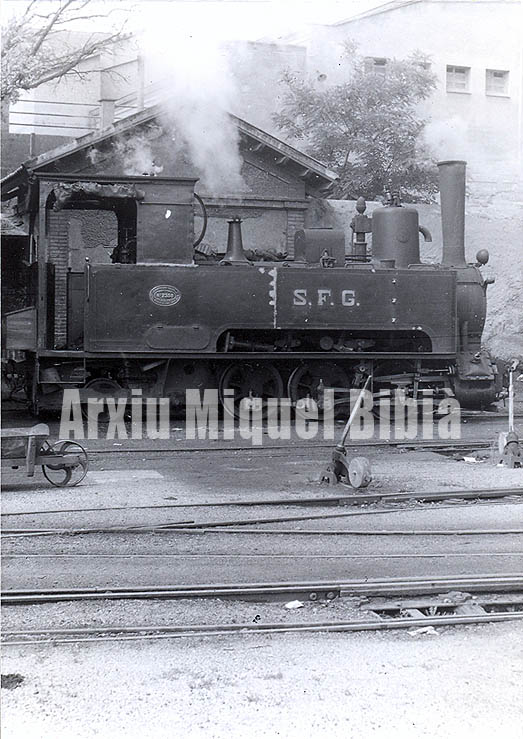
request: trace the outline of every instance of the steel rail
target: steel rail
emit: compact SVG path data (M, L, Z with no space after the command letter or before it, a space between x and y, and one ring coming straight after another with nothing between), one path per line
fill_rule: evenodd
M313 535L384 536L470 536L479 535L483 536L494 535L518 535L523 534L523 529L421 529L417 530L407 529L376 530L368 529L361 530L353 529L256 529L227 527L223 529L214 528L190 529L176 528L176 534L241 534L258 535L262 534L269 535ZM172 529L161 529L154 533L167 533Z
M56 509L37 511L26 511L2 512L1 516L45 515L54 514L140 510L188 508L245 507L280 505L289 506L359 504L372 503L382 501L400 502L405 500L436 501L451 499L493 499L513 496L518 497L523 495L523 487L502 488L460 489L441 491L419 492L385 492L363 493L348 495L331 495L323 497L289 498L273 498L194 502L129 506L114 506L90 508Z
M2 560L25 559L73 559L77 558L122 559L130 560L140 558L158 559L165 558L188 560L193 559L212 559L225 558L229 560L234 559L293 559L310 559L314 560L331 559L402 559L406 558L415 559L433 558L504 557L523 557L522 551L510 552L451 552L444 551L435 553L385 553L381 552L373 554L319 554L273 553L250 553L246 554L226 552L220 553L115 553L110 554L93 552L85 553L2 553Z
M222 636L234 634L246 634L304 632L337 632L382 631L400 629L411 629L472 624L505 622L523 619L523 610L507 613L491 613L471 615L457 615L415 618L399 618L383 620L361 621L315 622L308 624L293 623L289 624L252 623L236 624L180 626L172 627L117 627L106 629L72 629L41 631L4 631L3 646L22 646L38 644L95 643L109 641L151 640L165 638L176 638L196 636ZM5 640L5 636L34 636L44 634L51 636L87 634L83 639L29 639L18 641ZM89 635L113 633L115 636L89 638Z
M86 529L20 529L2 530L1 537L8 538L50 536L71 536L91 534L138 534L151 533L158 534L175 532L182 535L209 534L264 534L276 535L280 534L291 535L309 534L332 535L364 535L369 536L376 535L383 536L394 535L411 536L430 535L441 536L464 535L517 535L523 533L523 529L516 528L502 529L391 529L378 530L367 529L269 529L247 528L239 521L239 528L235 528L233 524L222 526L211 526L207 528L202 525L188 527L173 525L113 527ZM384 510L380 509L358 512L353 515L369 515L389 513L419 512L420 509L396 509ZM249 522L264 524L264 520L258 521L254 520ZM283 522L295 520L290 518ZM453 508L458 506L445 506Z
M220 521L204 521L200 522L188 521L180 521L149 525L138 525L68 529L61 528L55 529L3 529L1 533L2 537L23 536L75 535L99 533L137 533L171 531L177 531L181 529L198 531L202 529L215 529L254 524L262 525L273 523L281 523L297 521L322 520L333 518L346 518L356 516L387 514L398 511L386 509L374 509L370 511L354 511L336 514L324 514L297 516L285 516L243 519L235 519Z
M1 537L26 536L73 535L99 533L135 533L173 531L177 531L181 528L186 530L191 529L197 531L203 528L218 528L246 524L259 524L281 522L310 520L381 514L387 514L392 512L388 509L374 509L370 511L355 511L333 514L311 514L303 516L286 516L263 518L242 519L216 522L189 522L185 521L171 522L146 526L141 525L129 526L103 527L71 529L44 529L40 530L30 529L2 529Z
M292 516L259 517L247 519L235 519L219 521L198 521L188 524L164 524L156 526L158 530L166 529L171 530L177 530L178 528L193 529L200 529L223 528L246 525L294 522L314 520L324 520L349 518L354 516L384 514L389 514L392 512L403 512L410 509L374 509L371 511L353 511L341 513L309 514L310 515Z
M96 454L112 454L145 453L157 454L166 453L216 453L244 451L267 452L272 454L277 450L285 451L301 449L308 451L300 456L305 456L313 449L332 449L335 441L326 440L320 443L309 442L305 443L275 444L232 446L227 445L208 447L199 446L182 448L174 446L167 448L133 447L127 448L86 449L89 455ZM423 440L393 439L389 440L373 439L364 440L348 439L347 448L376 447L404 447L415 448L472 449L489 448L495 445L492 439Z
M377 596L416 595L433 594L451 590L465 590L469 592L521 592L523 588L523 574L459 576L448 576L433 578L392 578L376 581L367 580L278 583L183 585L173 587L99 588L56 590L10 590L2 592L2 604L7 605L67 601L138 599L157 599L208 598L268 596L288 596L292 594L317 593L326 593L327 597L354 595Z
M523 534L523 529L423 529L417 530L405 529L377 530L367 529L363 530L353 529L257 529L228 527L207 529L161 528L157 529L152 528L124 529L75 530L23 531L1 534L7 538L46 536L58 536L81 535L92 533L143 533L166 534L176 530L176 535L224 534L228 536L232 534L262 535L288 535L373 536L475 536L518 535Z
M508 581L523 582L523 573L480 573L473 576L447 575L427 578L427 576L397 577L390 577L377 580L362 579L338 581L338 584L363 585L406 583L425 583L429 581L436 584L445 584L459 580L469 584L489 582L495 580L502 582ZM240 589L249 588L275 588L288 587L297 585L307 587L311 584L325 586L333 581L282 581L270 583L210 583L175 586L185 590L194 590L214 588ZM107 588L100 587L87 589L91 592L105 593L109 590L113 592L126 592L130 589L125 587ZM25 589L14 589L7 592L12 593L54 593L54 589L41 589L37 591ZM64 592L79 593L86 592L86 588L69 588ZM136 592L149 591L151 587L145 586L139 586L132 589ZM161 586L155 590L173 591L173 586Z
M394 599L366 599L367 603L361 603L359 607L362 612L378 615L384 613L405 612L410 609L422 610L435 609L453 610L465 605L471 605L485 609L505 608L508 612L516 607L523 609L523 594L514 595L510 593L486 595L475 595L472 600L468 595L457 593L452 600L452 594L424 596L398 600ZM54 629L11 630L2 632L10 636L14 635L46 633L46 634L85 633L93 632L100 633L129 632L146 630L153 631L164 628L164 624L156 626L124 627L119 626L81 627L73 627ZM451 615L445 612L434 612L428 615ZM499 613L500 611L486 610L487 613Z

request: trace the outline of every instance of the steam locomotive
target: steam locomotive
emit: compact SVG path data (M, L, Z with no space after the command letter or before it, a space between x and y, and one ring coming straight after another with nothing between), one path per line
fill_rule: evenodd
M214 262L194 258L194 179L36 174L26 196L26 210L31 214L31 245L36 250L30 304L5 316L6 348L25 352L26 391L34 412L60 408L64 388L78 388L82 402L91 397L126 397L139 388L143 397L168 397L174 405L183 406L186 388L218 388L221 399L232 390L236 401L246 397L289 397L293 403L305 397L317 398L322 386L347 391L371 374L373 393L402 388L415 399L428 389L437 397L452 392L464 407L482 408L496 400L502 387L496 364L480 344L486 313L486 284L479 268L489 260L486 250L478 252L476 264L466 264L464 241L465 162L451 161L439 163L444 248L440 264L423 264L420 259L419 235L431 236L419 223L416 209L402 205L395 194L368 218L361 198L352 225L354 236L348 255L343 232L330 229L304 229L296 232L294 259L279 260L267 253L255 262L243 248L240 219L230 220L226 257ZM47 258L53 237L48 218L50 210L93 204L114 211L118 221L118 242L111 264L86 263L83 271L68 271L66 305L67 341L57 349L54 340L55 301L52 268ZM372 233L372 255L366 243L366 234Z

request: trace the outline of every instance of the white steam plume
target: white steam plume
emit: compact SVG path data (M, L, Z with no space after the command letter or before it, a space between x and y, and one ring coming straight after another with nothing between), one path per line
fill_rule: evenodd
M140 133L134 133L132 136L116 140L113 145L113 150L123 164L123 170L126 175L160 175L164 167L156 165L153 156L150 141L146 133L142 132Z
M424 138L426 143L434 155L439 160L466 159L468 155L469 148L468 139L468 127L466 122L458 116L454 116L444 120L435 120L428 123L424 130Z
M206 189L215 196L247 189L241 175L242 160L239 151L239 138L236 126L229 117L237 92L225 52L220 46L219 41L203 28L176 23L176 6L164 15L153 14L147 19L141 41L147 76L154 80L162 79L163 103L176 132L176 140L182 139Z

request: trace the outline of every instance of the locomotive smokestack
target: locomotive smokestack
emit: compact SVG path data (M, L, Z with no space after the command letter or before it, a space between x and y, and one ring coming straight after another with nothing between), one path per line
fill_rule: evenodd
M462 267L466 265L465 254L464 229L465 213L465 176L466 162L458 160L438 162L440 185L440 194L443 242L442 265L449 267Z

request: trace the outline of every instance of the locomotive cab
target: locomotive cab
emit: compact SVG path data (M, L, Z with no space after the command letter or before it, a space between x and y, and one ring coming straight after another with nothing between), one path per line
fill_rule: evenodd
M89 289L84 272L101 265L114 265L118 270L136 264L192 264L193 203L194 179L177 180L146 177L91 177L80 180L72 176L39 175L40 216L38 226L38 260L41 268L45 261L52 265L53 275L40 282L40 331L47 341L40 347L48 349L82 350L85 336L84 321ZM131 315L112 314L115 323L128 321ZM87 230L92 238L87 246L82 237L82 229ZM125 283L114 286L125 291Z

